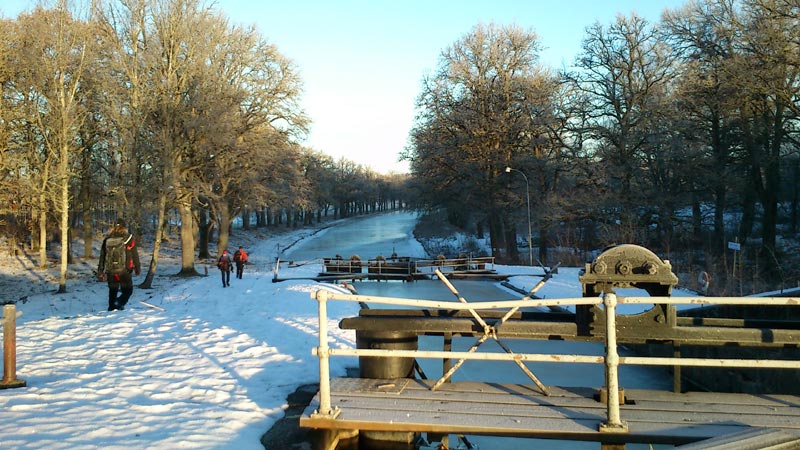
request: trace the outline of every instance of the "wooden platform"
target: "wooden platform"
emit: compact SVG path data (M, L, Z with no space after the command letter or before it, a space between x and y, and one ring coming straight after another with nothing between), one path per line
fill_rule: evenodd
M405 379L386 380L335 378L331 386L331 405L341 411L336 419L311 415L319 406L318 394L300 417L300 427L336 430L404 431L477 435L497 435L566 440L595 441L610 444L639 443L680 445L760 428L776 430L800 437L800 397L788 395L762 395L707 393L675 394L667 391L625 390L626 404L620 407L620 418L628 425L628 431L623 433L597 431L606 420L606 406L598 401L599 390L590 388L547 386L552 396L545 396L533 385L500 384L469 382L446 384L436 391L427 389L434 381Z

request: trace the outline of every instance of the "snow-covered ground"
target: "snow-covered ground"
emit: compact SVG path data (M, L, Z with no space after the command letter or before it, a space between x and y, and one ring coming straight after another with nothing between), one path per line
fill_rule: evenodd
M235 231L231 246L245 245L251 258L242 280L232 279L230 288L223 288L214 264L197 264L201 274L208 270L208 277L178 278L170 276L178 271L177 251L166 249L152 290L136 289L126 311L107 312L107 286L90 278L97 259L78 265L72 270L67 293L56 295L52 268L45 272L34 271L23 257L18 263L0 266L1 300L14 300L21 316L17 321L16 375L27 383L27 387L0 390L0 449L113 449L176 448L261 449L260 436L284 415L288 395L302 385L318 382L318 362L310 350L318 344L317 304L309 295L316 289L338 290L343 288L301 279L273 283L273 268L278 249L288 248L300 239L313 240L313 229L272 233ZM355 347L354 333L338 329L339 319L358 314L357 303L328 302L331 347ZM546 297L580 297L577 269L562 268L539 294ZM280 266L281 277L296 278L313 276L322 270L321 264L311 263L294 267ZM358 365L353 358L332 358L331 376L344 376L346 368ZM534 276L516 276L511 280L518 288L529 289L541 278ZM421 246L408 235L397 254L421 251ZM528 268L496 266L498 273L542 273ZM141 253L143 268L150 262L146 242Z
M242 280L232 279L230 288L223 289L216 267L208 267L209 276L186 279L167 276L177 272L177 257L163 261L153 290L136 289L126 311L107 312L107 287L83 271L70 280L67 294L54 295L55 284L40 285L41 294L28 293L16 306L22 315L17 321L17 377L25 381L28 387L0 390L0 449L189 448L259 449L261 435L282 416L288 394L304 383L316 382L317 365L309 350L317 343L317 307L308 295L320 286L309 281L272 284L272 265L278 243L285 247L309 232L299 231L261 240L249 247L252 262ZM355 314L358 305L339 303L331 306L331 333L338 341L352 346L353 337L335 328L335 318ZM320 269L311 265L290 270L297 275L314 274ZM19 277L18 283L30 283L18 268L3 277ZM347 361L334 361L333 372L342 375Z

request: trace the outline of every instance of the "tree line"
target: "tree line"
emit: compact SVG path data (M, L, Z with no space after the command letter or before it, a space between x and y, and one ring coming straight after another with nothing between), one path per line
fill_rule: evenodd
M800 104L800 6L793 0L697 0L665 12L655 24L635 14L620 15L610 24L596 23L585 28L581 49L572 67L555 70L540 63L542 43L533 30L495 24L479 25L442 51L435 71L425 77L417 102L417 117L404 158L409 161L417 190L428 208L444 208L451 222L489 235L494 255L518 259L518 235L527 235L526 188L530 194L530 214L538 257L547 264L555 247L590 251L615 243L637 243L657 250L665 257L725 274L730 265L729 243L734 241L749 251L750 260L764 278L775 280L797 279L798 269L789 263L794 253L780 238L797 238L800 167L798 156L798 115Z
M100 229L122 216L136 234L151 233L154 242L152 258L144 285L149 285L156 271L160 244L169 223L179 225L182 275L193 275L196 257L208 256L208 236L217 229L219 248L226 247L232 222L240 216L244 227L306 224L321 220L323 215L342 217L400 206L407 181L403 175L385 176L343 158L338 160L302 145L310 121L300 106L303 82L294 64L254 28L232 24L224 15L202 0L105 0L79 5L60 0L52 7L39 6L12 19L0 19L0 226L12 249L25 242L38 256L39 268L46 268L48 243L60 243L60 292L65 292L73 233L83 239L83 257L90 258Z

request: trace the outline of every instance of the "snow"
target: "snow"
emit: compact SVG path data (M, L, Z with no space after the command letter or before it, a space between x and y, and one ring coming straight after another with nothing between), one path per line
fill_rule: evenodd
M28 295L16 305L22 315L17 321L17 377L25 381L28 387L0 390L0 448L39 449L206 448L261 449L260 436L283 415L287 396L300 385L318 382L318 364L310 349L317 345L317 304L309 298L313 290L327 287L308 281L271 282L275 249L309 233L301 231L266 240L248 249L254 264L247 267L242 280L232 279L230 288L223 288L216 267L208 267L209 276L184 279L166 276L157 278L155 290L136 289L125 311L107 312L107 285L88 279L70 280L67 294L53 295L54 287L46 292ZM354 336L337 329L338 318L357 313L358 305L340 302L329 305L331 345L354 345ZM317 264L284 270L294 276L313 276L321 269ZM347 360L333 360L331 370L334 376L344 376ZM158 268L161 273L177 273L177 261L170 266ZM6 275L22 277L19 268Z
M78 264L71 276L66 294L55 295L54 275L30 269L30 260L0 268L3 300L17 296L17 311L16 376L27 383L26 387L0 390L0 449L82 449L181 448L262 449L259 439L282 416L287 405L287 397L301 385L319 382L318 361L310 351L318 345L317 303L309 297L317 289L342 290L337 286L301 279L272 283L276 251L314 239L313 230L288 231L270 236L237 231L231 238L232 247L244 243L251 259L241 280L232 278L230 288L223 288L214 264L198 264L200 272L208 271L208 277L180 278L167 275L178 272L177 250L166 248L152 290L136 289L125 311L107 312L107 286L90 278L96 260ZM339 319L358 314L358 303L328 301L330 347L355 347L354 333L338 329ZM558 273L539 294L546 297L580 297L577 269L560 268ZM312 277L323 269L317 262L296 266L280 265L281 278ZM345 368L357 366L356 358L331 358L331 377L346 376ZM540 280L539 276L515 276L511 283L528 290ZM398 243L398 254L420 252L420 245L410 237L405 244ZM530 268L496 266L498 273L534 273ZM144 243L141 255L144 268L150 259ZM25 277L46 280L34 283Z

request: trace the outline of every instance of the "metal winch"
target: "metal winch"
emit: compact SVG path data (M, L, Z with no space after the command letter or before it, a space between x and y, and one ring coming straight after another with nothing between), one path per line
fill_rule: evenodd
M623 244L607 248L591 263L586 264L579 277L584 297L593 297L605 293L615 293L616 288L635 288L644 290L651 296L662 297L671 296L672 288L678 284L678 278L673 272L669 261L661 259L651 251L641 246L630 244ZM674 327L676 322L675 307L664 304L655 304L652 309L643 313L631 316L619 317L617 321L618 330L621 334L647 337L659 327ZM589 335L604 334L605 315L599 306L577 306L576 311L576 320L580 334Z
M662 260L650 250L641 246L630 244L624 244L607 248L592 263L588 263L578 278L582 284L584 296L595 296L605 292L614 292L614 288L639 288L645 290L652 296L671 296L672 287L678 284L678 278L673 274L671 264L666 260Z

